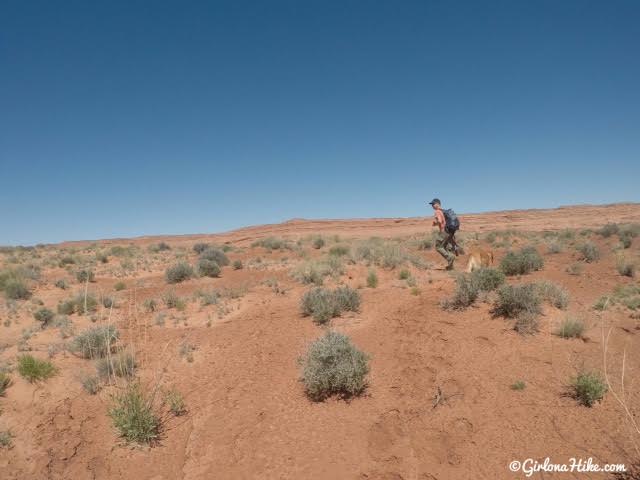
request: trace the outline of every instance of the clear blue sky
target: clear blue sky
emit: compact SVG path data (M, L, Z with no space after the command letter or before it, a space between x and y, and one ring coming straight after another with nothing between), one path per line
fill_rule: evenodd
M459 212L640 200L640 2L636 1L363 1L242 1L214 2L5 0L0 7L0 245L143 235L213 232L296 217L321 218L413 216L429 213L424 203L436 195Z

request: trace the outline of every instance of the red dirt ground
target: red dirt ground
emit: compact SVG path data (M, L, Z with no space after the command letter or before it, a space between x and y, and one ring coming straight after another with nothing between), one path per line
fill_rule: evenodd
M582 406L568 394L568 382L581 368L603 370L603 333L610 332L608 366L613 388L619 393L622 359L626 350L625 395L632 414L640 412L640 323L627 308L611 308L599 313L590 308L598 298L622 284L637 284L637 280L619 275L615 267L617 237L590 236L603 252L600 261L584 264L581 275L570 275L565 269L576 261L577 253L569 241L561 253L548 254L543 242L538 245L546 263L543 270L508 281L514 283L547 279L565 287L571 295L567 312L545 305L539 334L522 337L512 329L513 322L490 316L490 304L480 302L465 311L443 311L439 302L452 294L456 277L441 269L443 261L433 249L417 253L435 267L425 270L409 267L420 291L411 291L393 270L378 268L379 288L360 288L362 310L332 320L329 327L349 335L357 347L371 355L369 387L361 398L312 402L305 396L297 360L325 329L300 314L300 298L310 287L294 281L288 272L299 261L294 254L250 246L257 239L273 235L295 240L311 234L338 235L345 241L373 236L388 238L417 236L432 229L427 218L295 222L247 228L223 234L98 241L99 247L134 244L143 248L162 239L175 250L204 240L241 247L228 255L245 263L243 270L225 267L219 279L193 279L174 287L179 296L192 295L198 288L246 288L246 295L228 302L225 315L193 302L160 327L141 307L144 300L167 291L163 270L176 259L173 252L119 279L109 269L118 261L111 257L90 289L113 292L113 284L122 279L129 288L116 294L120 304L111 317L136 352L143 384L175 385L185 396L189 414L167 420L160 444L149 448L121 444L106 413L116 386L106 387L96 396L87 395L77 378L93 368L92 363L62 350L51 358L61 373L43 383L30 384L13 371L13 383L0 400L0 430L11 429L14 447L0 449L0 476L4 479L407 479L525 479L525 474L509 472L510 461L550 457L554 463L568 463L572 456L600 463L637 463L640 434L631 430L622 408L611 393L592 408ZM465 234L511 229L523 232L600 227L609 222L640 223L640 204L628 204L462 215ZM28 300L20 307L11 326L2 327L0 361L14 362L22 330L34 324ZM76 285L66 292L54 287L53 282L67 273L59 267L46 269L33 294L51 308L80 288ZM567 315L581 318L588 324L584 339L565 340L551 333ZM28 341L34 355L45 359L50 345L62 342L54 328L40 331ZM356 288L365 286L368 267L358 264L349 266L340 281ZM614 478L600 473L535 473L531 478ZM178 352L183 341L195 345L192 362L185 360ZM91 325L89 318L73 315L76 333ZM529 241L521 234L509 240L511 247L523 246ZM82 248L91 242L70 242L49 248ZM640 237L624 255L638 259ZM518 379L527 384L521 392L509 388ZM263 283L276 279L284 294ZM498 263L507 248L495 248ZM439 388L445 400L433 406ZM455 269L462 270L467 259L461 256ZM2 307L0 320L7 318L7 307ZM308 247L311 256L322 253ZM261 256L261 265L250 261Z

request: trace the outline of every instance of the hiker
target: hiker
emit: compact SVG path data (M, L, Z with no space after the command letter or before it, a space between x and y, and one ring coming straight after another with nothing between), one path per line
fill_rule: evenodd
M447 261L447 270L452 270L454 264L455 258L459 253L459 248L455 239L455 234L459 227L459 221L455 213L451 209L443 210L441 206L441 201L437 198L435 198L429 203L435 211L434 220L431 225L438 226L439 230L436 242L436 249Z

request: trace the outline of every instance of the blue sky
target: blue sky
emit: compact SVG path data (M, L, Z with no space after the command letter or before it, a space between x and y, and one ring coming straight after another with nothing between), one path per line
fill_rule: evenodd
M570 204L640 201L640 2L634 1L350 1L108 2L7 0L0 5L0 245L159 234L180 234L222 231L246 225L276 222L295 217L322 218L413 216L430 213L424 203L436 195L459 212L548 207Z

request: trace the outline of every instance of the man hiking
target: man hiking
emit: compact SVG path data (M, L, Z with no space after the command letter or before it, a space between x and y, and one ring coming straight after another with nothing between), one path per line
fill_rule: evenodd
M441 206L441 202L438 198L434 198L430 203L435 212L433 224L431 225L438 226L439 230L436 239L436 249L447 261L447 270L452 270L454 264L455 258L458 254L458 246L455 240L455 234L459 227L459 221L453 210L443 210Z

